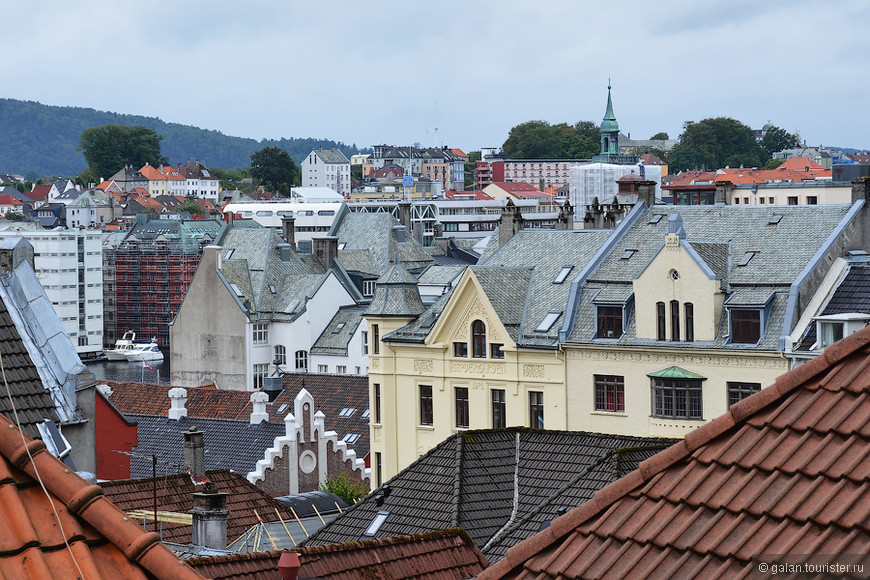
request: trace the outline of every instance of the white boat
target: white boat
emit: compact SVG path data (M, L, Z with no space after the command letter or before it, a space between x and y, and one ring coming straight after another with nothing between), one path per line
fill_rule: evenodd
M131 361L162 361L164 357L155 341L142 344L138 344L131 350L125 353L126 360Z
M123 337L117 340L113 349L107 349L103 351L108 361L121 361L126 360L125 354L131 350L134 349L137 344L146 343L149 341L135 341L135 331L128 331L124 333Z

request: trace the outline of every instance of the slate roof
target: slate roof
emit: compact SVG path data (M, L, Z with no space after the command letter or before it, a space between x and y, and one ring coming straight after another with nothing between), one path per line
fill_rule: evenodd
M200 575L183 563L165 546L160 543L157 535L145 531L135 522L126 518L121 510L95 486L90 485L45 450L44 445L31 439L4 416L0 416L0 493L2 497L2 532L0 536L0 574L5 578L26 578L30 580L64 579L73 577L184 580L202 579Z
M176 473L165 476L110 482L103 482L99 485L105 493L118 507L126 512L137 510L154 510L154 491L156 486L158 510L187 514L193 506L192 492L202 491L202 486L196 486L187 473ZM219 491L229 493L226 500L226 508L229 512L227 524L227 543L233 542L259 521L253 510L266 522L278 521L277 509L282 519L293 519L292 513L279 502L248 482L243 475L222 469L208 471L206 475ZM192 537L192 526L161 522L162 540L189 544ZM148 527L153 529L153 522L148 521Z
M817 357L778 378L775 384L730 407L726 414L688 434L685 439L641 464L638 470L599 491L592 500L554 520L550 527L510 549L505 559L483 572L479 578L587 578L633 577L730 578L751 576L756 567L751 558L759 554L854 554L866 558L870 552L870 444L870 370L870 328L866 328L828 347Z
M158 474L177 473L185 469L183 442L185 433L195 427L204 434L205 466L210 470L226 468L245 475L254 469L256 462L264 457L265 450L272 446L275 438L286 434L284 423L273 423L266 421L253 425L247 420L218 419L201 417L183 417L177 420L159 416L126 414L127 419L138 424L138 442L130 455L130 474L133 479L153 476L152 456L157 456Z
M389 515L375 537L380 538L421 533L454 527L463 528L490 561L498 560L507 548L500 545L501 538L528 537L559 507L577 505L590 498L594 491L634 468L639 454L643 459L669 444L671 440L512 428L501 430L464 431L448 438L389 481L390 493L379 507L375 496L384 493L382 488L370 494L306 541L306 547L359 540L378 511L390 511ZM608 466L592 470L604 462Z
M388 270L397 254L403 266L410 271L419 270L434 263L433 259L408 231L405 243L399 243L392 228L400 223L388 213L357 213L348 211L347 206L343 204L342 209L336 217L328 235L338 237L339 246L338 257L347 271L357 271L379 277ZM345 258L347 253L351 253L347 260Z
M388 316L411 317L419 315L424 309L417 286L417 281L403 266L401 262L397 260L377 281L375 294L369 306L366 310L366 314L376 316Z
M122 246L129 242L142 241L154 241L158 239L163 239L176 244L185 251L197 251L203 243L217 239L225 227L225 223L212 220L182 220L154 219L133 227Z
M729 304L756 305L761 296L773 296L769 321L764 336L758 345L733 345L727 342L727 332L720 331L712 346L739 349L777 350L779 337L790 332L791 328L783 329L790 286L813 259L830 235L838 233L850 217L851 205L826 205L822 206L668 206L656 206L644 210L632 224L623 221L624 233L588 277L579 298L575 324L568 332L567 343L587 343L595 339L595 308L589 297L590 292L613 284L628 284L641 273L662 247L668 230L669 215L679 214L686 235L685 241L727 285ZM632 320L618 344L632 344L635 339ZM754 254L744 267L739 264L750 251ZM783 216L777 223L769 223L774 215ZM636 250L630 258L624 259L626 250ZM681 348L681 344L669 342L667 346Z
M345 155L339 150L333 149L329 150L320 149L313 152L325 163L338 164L349 164L349 161Z
M822 316L850 313L870 313L870 264L856 264L851 266L820 314ZM797 350L808 350L817 341L816 324L810 323L801 339Z
M317 354L339 356L348 356L348 344L362 321L362 314L365 310L366 306L344 306L339 309L310 349L310 354Z

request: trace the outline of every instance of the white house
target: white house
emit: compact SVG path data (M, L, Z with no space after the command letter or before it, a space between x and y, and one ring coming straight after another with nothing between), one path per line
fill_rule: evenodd
M349 196L351 192L350 169L350 162L342 152L334 149L330 150L319 149L311 152L302 162L301 166L303 187L328 187L344 196Z

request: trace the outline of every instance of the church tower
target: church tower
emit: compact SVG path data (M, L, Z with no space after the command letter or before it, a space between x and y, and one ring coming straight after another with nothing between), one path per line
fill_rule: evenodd
M613 111L611 95L611 87L609 81L608 90L607 105L605 115L600 126L601 142L601 147L600 156L605 160L611 157L619 154L619 147L618 143L619 131L619 126L617 122Z

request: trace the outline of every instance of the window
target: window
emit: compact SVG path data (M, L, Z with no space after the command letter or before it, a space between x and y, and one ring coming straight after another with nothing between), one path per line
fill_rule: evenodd
M375 423L380 424L381 422L381 386L377 383L373 383L373 389L374 403Z
M268 335L268 324L256 323L253 326L253 344L261 344L268 343L269 338Z
M768 200L769 204L774 205L775 203L775 198L773 197L769 197Z
M432 389L432 385L419 385L420 403L420 425L425 426L429 426L433 425L433 412Z
M468 356L468 347L467 343L461 342L454 342L453 345L454 357L461 357L463 358Z
M467 387L457 387L454 389L455 395L455 422L456 428L468 428L469 424L469 412L468 389Z
M380 452L375 452L375 466L376 484L379 488L382 484L382 456Z
M755 252L746 252L737 264L738 266L742 267L747 265L751 261L754 256L755 258Z
M825 347L844 338L844 322L819 321L819 331L820 346Z
M298 350L295 354L295 369L300 370L306 371L308 367L308 355L307 351L302 350Z
M731 343L752 344L757 343L760 338L760 310L742 310L730 309L731 329L731 335L730 339Z
M376 282L375 280L364 280L363 283L363 296L373 296L375 292Z
M807 205L817 205L818 201L817 196L807 196Z
M328 365L322 364L318 364L318 373L327 373L328 371Z
M493 389L491 392L492 414L492 428L506 428L506 403L505 390L501 389Z
M504 357L503 344L495 343L490 343L490 354L491 358L496 359L503 359Z
M688 342L693 342L694 338L693 306L693 303L685 303L684 307L685 325L685 340Z
M602 375L595 375L595 411L620 412L625 412L624 401L624 376Z
M671 319L671 341L680 341L680 321L679 302L675 300L670 301Z
M744 399L752 394L761 390L761 383L732 382L727 383L729 407Z
M787 203L788 201L788 205L798 205L798 197L796 196L788 196Z
M529 425L531 428L544 429L544 415L543 392L537 391L529 391Z
M368 331L361 331L362 347L362 354L367 355L369 351L368 338Z
M336 368L336 373L339 374L346 374L347 370L345 365L337 365Z
M276 344L275 347L275 359L274 357L275 364L282 365L287 365L287 348L282 344Z
M621 306L597 306L597 338L619 338L622 334L622 318L623 310Z
M560 271L553 280L553 284L562 284L565 280L573 268L570 264L562 267Z
M262 364L253 364L253 389L261 389L263 386L263 380L268 374L268 363Z
M653 415L657 417L684 419L702 419L702 400L701 381L694 379L673 379L653 378Z
M485 324L480 320L475 320L472 324L472 356L475 358L486 358L486 331Z
M372 350L373 354L378 355L380 350L379 347L380 336L379 333L379 325L375 324L372 327L372 334L373 332L372 341Z
M656 306L657 316L657 340L662 341L666 340L666 317L665 306L664 302L657 302Z
M535 332L548 332L562 313L561 311L549 311L535 329Z

